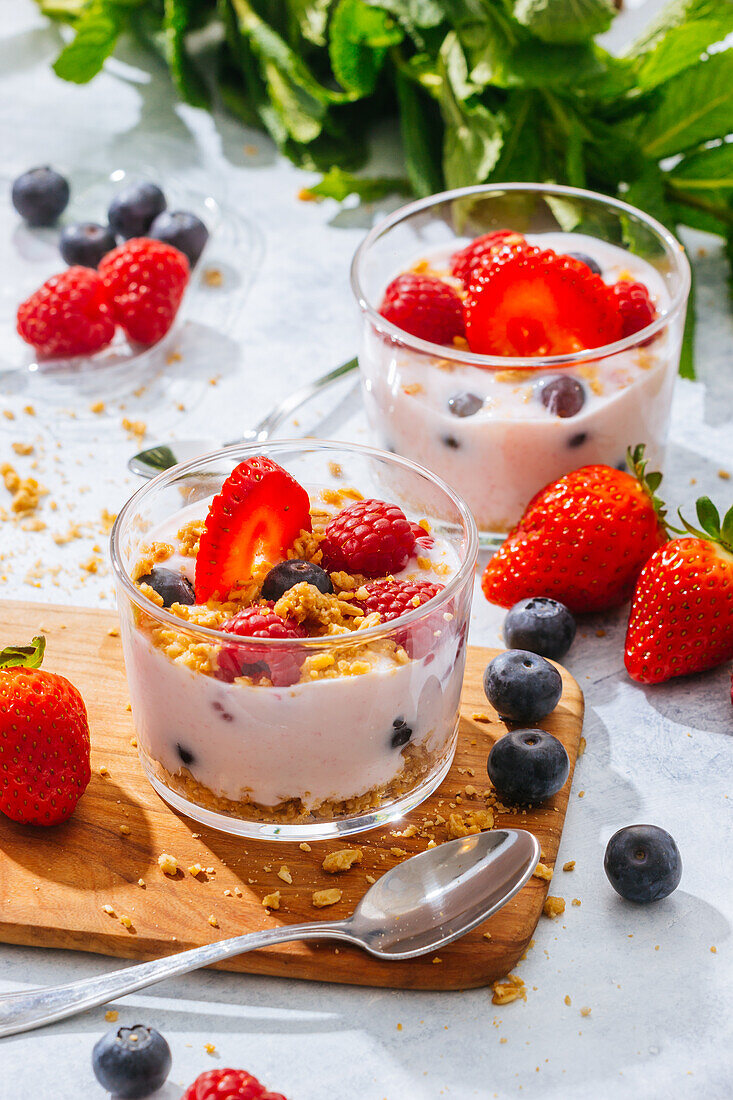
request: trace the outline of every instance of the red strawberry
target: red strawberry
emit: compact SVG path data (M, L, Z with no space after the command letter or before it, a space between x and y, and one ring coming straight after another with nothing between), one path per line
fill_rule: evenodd
M17 823L45 826L62 823L70 817L90 780L90 740L86 709L80 693L66 678L40 669L45 647L45 637L35 637L31 646L7 648L0 652L0 810Z
M231 681L240 676L245 675L257 679L264 676L270 679L275 686L288 686L299 681L301 667L306 655L302 648L282 646L248 644L240 646L225 646L219 652L218 663L222 678ZM268 602L260 605L254 605L239 612L222 626L223 631L240 635L246 638L274 640L301 639L307 636L305 629L292 619L280 617L272 610L275 604Z
M626 337L639 331L651 324L656 318L656 310L646 286L641 283L622 280L611 286L610 290L616 304L621 320L622 336Z
M197 603L205 603L217 594L225 599L237 583L249 579L256 553L273 564L281 561L302 530L311 531L310 503L307 491L281 466L264 456L256 456L242 462L234 469L212 501L200 540L195 569L195 591Z
M386 289L379 312L390 322L409 334L430 342L445 345L452 344L454 337L465 335L462 303L455 290L437 277L405 273L395 278Z
M472 276L475 269L486 261L492 259L501 252L504 247L514 245L525 246L526 242L524 237L520 234L508 229L503 229L490 232L477 238L461 250L455 253L451 259L451 273L463 283L464 287L468 288Z
M474 270L464 307L467 339L472 352L500 356L528 357L567 354L613 342L621 337L621 322L609 289L600 278L579 260L530 246L508 248Z
M632 605L626 638L625 663L630 676L642 683L658 683L674 677L704 671L733 658L733 507L729 510L721 525L719 513L708 497L697 502L697 512L702 531L682 520L692 537L677 538L665 544L649 559L640 574Z
M19 306L17 314L17 330L20 336L45 358L89 355L108 345L114 336L115 325L110 308L106 301L102 282L97 272L85 267L74 266L46 281L35 293Z
M244 1070L225 1068L218 1068L201 1073L184 1093L182 1100L286 1100L281 1094L268 1091L257 1079Z
M169 244L146 238L133 238L109 252L101 261L98 269L104 285L106 295L117 321L125 330L130 340L148 346L158 342L170 329L180 305L189 277L189 264L185 255Z
M487 565L482 580L483 591L488 601L508 608L521 599L536 596L547 596L558 600L577 613L605 610L625 602L631 595L641 569L654 552L667 541L663 507L654 495L661 481L661 473L646 474L642 445L627 457L634 475L603 465L583 467L548 485L531 500L522 518Z
M325 567L328 572L341 571L373 577L399 572L415 552L415 535L403 512L397 505L371 499L359 501L347 507L331 519L327 525L321 547Z

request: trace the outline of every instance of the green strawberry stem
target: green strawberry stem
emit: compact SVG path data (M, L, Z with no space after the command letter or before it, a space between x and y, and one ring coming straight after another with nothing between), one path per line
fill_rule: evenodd
M676 534L684 535L689 534L720 546L729 554L733 554L733 505L727 512L723 518L722 522L717 508L707 495L698 499L696 503L696 510L700 528L695 527L687 521L678 509L678 514L684 529L669 528Z
M9 646L0 651L0 669L7 669L17 667L22 667L32 669L40 668L44 657L46 641L44 636L40 635L34 637L31 644L26 646Z
M656 493L662 481L663 475L660 471L646 472L647 461L644 457L645 444L639 443L633 449L629 446L626 456L627 464L631 472L636 478L649 498L656 512L661 527L668 533L673 529L669 527L666 517L667 511L665 503Z

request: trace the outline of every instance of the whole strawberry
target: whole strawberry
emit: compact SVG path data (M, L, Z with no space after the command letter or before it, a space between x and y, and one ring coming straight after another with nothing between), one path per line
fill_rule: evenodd
M185 256L169 244L146 238L134 238L115 248L102 259L98 269L110 307L116 319L133 342L148 346L157 342L167 333L173 323L189 279L189 263Z
M627 458L633 474L602 465L583 467L548 485L531 500L523 516L487 566L482 579L482 589L488 601L509 608L522 599L544 595L560 601L575 613L603 611L621 604L630 598L641 569L654 552L667 541L663 507L654 495L661 481L661 473L646 474L641 444Z
M102 282L97 272L85 267L76 266L50 278L33 294L19 306L17 313L17 331L24 341L34 347L42 358L62 358L93 354L110 343L115 333L115 325L110 308L106 300Z
M717 509L706 496L697 501L697 513L702 531L682 520L691 537L676 538L667 543L650 558L640 574L634 597L626 636L625 663L630 676L640 683L660 683L673 677L704 671L733 658L733 507L728 511L721 523Z
M65 677L40 670L46 642L43 637L35 637L31 646L5 648L0 654L0 810L17 823L43 826L60 824L70 817L90 780L90 741L86 709L80 693Z

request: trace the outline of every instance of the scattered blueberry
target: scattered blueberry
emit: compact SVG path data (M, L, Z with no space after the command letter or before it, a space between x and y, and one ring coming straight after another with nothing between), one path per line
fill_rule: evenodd
M462 418L473 416L483 407L483 400L474 393L463 391L455 394L450 397L448 401L448 407L451 413L456 416Z
M594 273L598 275L602 275L602 269L596 260L588 255L581 252L570 252L565 254L583 263Z
M70 193L69 185L66 179L56 171L48 166L33 168L22 174L13 182L11 196L13 205L18 213L32 226L49 226L55 223L68 204Z
M148 231L148 236L168 243L186 255L192 267L196 264L208 240L209 232L203 221L194 214L183 211L164 211L155 218Z
M488 700L502 718L521 723L541 720L555 708L562 694L562 681L559 672L545 658L527 650L513 649L502 652L489 663L484 674L484 689Z
M127 239L147 235L154 219L167 208L165 197L161 189L153 183L145 181L128 185L120 190L111 201L108 211L109 224L114 233Z
M172 1062L169 1045L158 1031L138 1024L131 1028L111 1029L94 1045L92 1056L92 1067L95 1075L102 1087L123 1100L136 1100L149 1095L161 1087L168 1077Z
M412 728L408 726L403 717L397 717L393 723L393 729L391 733L390 742L392 749L400 748L408 743L412 736L413 732Z
M540 397L542 403L551 414L563 418L573 417L579 413L585 402L585 392L581 383L568 375L559 375L548 379L541 384Z
M564 786L569 774L569 758L564 746L556 737L541 729L517 729L507 733L494 744L488 758L487 769L489 777L501 799L507 803L528 804L539 803L555 794Z
M560 660L569 650L576 634L576 623L571 613L565 605L551 598L541 596L522 600L515 604L506 615L503 628L503 634L506 645L511 649L527 650L553 660Z
M79 265L95 269L103 257L116 246L115 236L109 228L89 221L64 227L61 232L59 246L62 257L69 266Z
M175 603L186 605L191 605L195 603L195 594L193 586L186 576L181 573L159 565L153 565L151 572L138 579L138 584L147 584L163 598L163 607L169 607Z
M458 449L460 446L460 444L456 438L450 435L448 435L443 437L442 441L447 448L454 449Z
M178 755L184 765L189 766L195 762L195 754L179 743L177 743L176 747Z
M298 583L309 583L325 594L334 592L333 585L329 576L320 566L298 559L284 561L273 567L265 578L262 590L262 599L277 601L290 589Z
M604 858L604 869L611 884L618 894L627 900L640 903L647 903L665 898L675 890L681 880L682 864L679 850L673 838L666 830L653 825L639 824L620 829L609 839Z
M585 431L580 433L577 433L571 436L568 441L568 446L573 449L583 445L587 441L588 435Z

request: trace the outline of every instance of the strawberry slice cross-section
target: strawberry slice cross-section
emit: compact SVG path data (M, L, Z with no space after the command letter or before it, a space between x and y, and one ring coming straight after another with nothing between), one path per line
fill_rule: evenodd
M195 571L195 594L197 603L205 603L216 595L225 599L233 588L250 577L254 560L257 555L274 564L282 560L302 530L311 531L310 503L307 491L283 468L266 456L255 456L242 462L234 469L212 501L200 540Z

